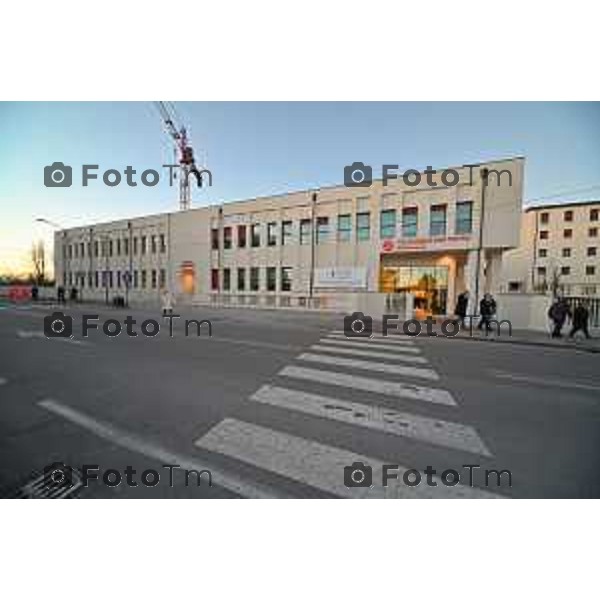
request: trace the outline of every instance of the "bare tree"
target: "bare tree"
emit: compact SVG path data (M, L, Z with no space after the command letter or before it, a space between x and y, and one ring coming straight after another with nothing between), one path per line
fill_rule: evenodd
M31 254L32 270L32 280L38 285L43 285L45 282L45 246L43 240L38 240L32 244Z

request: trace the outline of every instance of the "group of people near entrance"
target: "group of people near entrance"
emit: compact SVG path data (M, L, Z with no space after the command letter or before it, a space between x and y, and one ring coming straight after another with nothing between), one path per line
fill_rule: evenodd
M484 326L488 332L491 330L491 320L495 317L497 309L497 305L495 300L491 294L485 293L479 304L480 314L480 320L478 324L478 329L482 330ZM455 313L462 328L465 328L465 321L468 315L469 293L467 290L458 295L455 309ZM473 315L469 315L470 319Z
M562 328L569 319L571 323L571 329L569 333L569 338L573 338L577 332L581 331L587 339L591 338L588 328L589 312L582 302L578 300L572 312L568 302L563 298L559 297L554 300L548 311L548 317L552 324L551 338L562 338ZM495 299L487 292L479 303L480 319L477 329L482 330L485 325L486 331L492 330L490 324L496 313L497 307ZM465 328L465 321L468 315L469 292L465 291L458 295L455 310L455 314L462 328Z

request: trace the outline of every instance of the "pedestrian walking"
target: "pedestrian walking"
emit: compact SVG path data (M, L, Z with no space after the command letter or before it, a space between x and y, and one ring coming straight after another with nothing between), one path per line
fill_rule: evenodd
M162 311L163 317L173 313L173 308L174 300L172 295L168 289L164 289L162 293L161 299L162 305Z
M576 333L581 330L587 339L591 339L588 328L589 312L580 300L579 300L573 312L572 321L572 327L568 338L573 338Z
M64 286L60 285L57 289L57 300L60 304L65 302L65 290Z
M551 335L552 338L562 338L562 328L566 322L567 318L571 319L571 311L565 299L559 297L553 302L548 311L548 316L551 320L553 324L553 327Z
M460 324L461 328L464 328L465 324L465 319L467 314L469 298L469 293L467 290L458 295L455 310L455 314Z
M491 329L490 322L496 313L497 306L495 301L491 294L486 293L480 302L480 320L478 326L478 330L482 330L484 324L488 333Z

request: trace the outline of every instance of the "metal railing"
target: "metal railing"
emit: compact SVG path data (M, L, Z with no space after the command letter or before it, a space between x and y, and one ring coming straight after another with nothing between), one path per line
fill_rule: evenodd
M589 327L600 327L600 297L578 296L567 296L565 299L572 313L578 302L580 302L586 307L589 312L589 321L588 323Z

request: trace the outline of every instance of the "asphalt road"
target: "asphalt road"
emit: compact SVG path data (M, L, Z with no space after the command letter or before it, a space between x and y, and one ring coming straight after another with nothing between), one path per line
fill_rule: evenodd
M238 498L242 497L426 497L525 498L600 497L600 356L571 350L473 342L469 340L397 336L386 339L346 339L341 316L279 311L196 309L175 320L173 338L157 312L86 307L85 312L122 320L129 314L136 319L137 338L123 332L113 339L96 330L82 338L80 307L66 310L73 318L73 338L46 339L43 319L51 311L40 306L0 309L0 486L5 496ZM74 468L73 487L47 486L43 467L58 462ZM210 319L213 333L184 335L183 318ZM155 338L142 335L139 324L150 317L161 322L163 328ZM98 465L97 478L80 487L82 465ZM184 470L210 470L212 487L205 472L199 486L192 472L186 485ZM147 471L148 483L156 482L152 470L161 476L157 485L143 485L142 472ZM102 479L110 469L109 483L121 476L120 485L107 485ZM363 486L348 487L350 474ZM511 471L500 476L500 486L493 471ZM384 470L388 475L387 486L382 485Z

